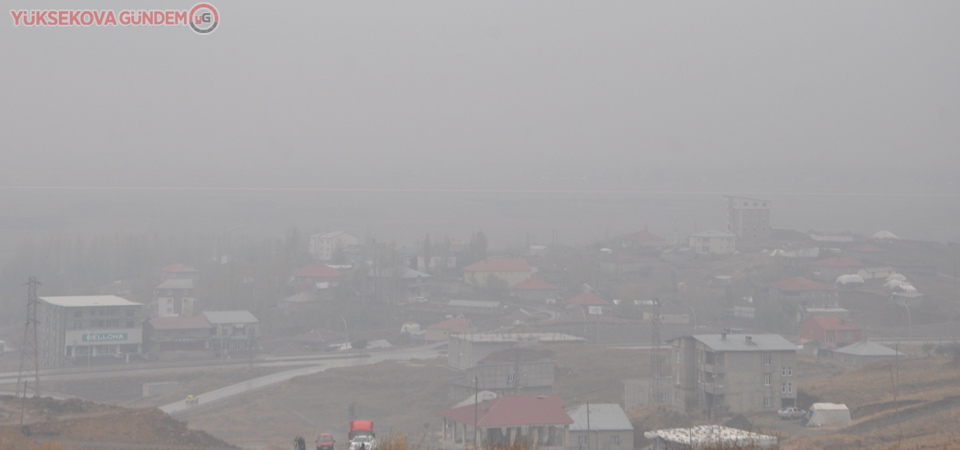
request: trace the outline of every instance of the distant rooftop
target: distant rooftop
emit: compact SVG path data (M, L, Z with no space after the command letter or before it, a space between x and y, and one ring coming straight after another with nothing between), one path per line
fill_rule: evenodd
M801 277L796 277L767 284L766 286L773 287L783 291L797 292L806 291L832 291L837 289L833 286L826 285Z
M488 301L466 300L448 300L448 306L457 307L482 308L495 308L499 307L501 303L497 301Z
M557 288L542 279L538 277L532 277L528 279L515 284L510 288L516 290L553 290Z
M215 325L219 324L258 323L259 321L253 314L248 311L242 310L238 310L236 311L207 311L202 313L210 323Z
M475 342L510 342L531 341L548 343L553 342L583 342L584 338L561 333L467 333L463 334L454 334L450 336L466 341Z
M587 405L581 405L568 413L573 421L569 428L570 431L610 431L635 430L620 405L614 403L612 404L589 404L589 423L588 420Z
M179 263L177 263L161 268L161 271L169 273L194 273L199 272L195 268Z
M701 342L710 348L716 351L785 351L796 350L797 346L781 336L777 334L733 334L731 333L724 336L720 334L704 335L695 335L691 337Z
M172 278L167 280L166 280L156 287L156 289L194 289L194 283L193 279L187 278Z
M861 341L856 343L852 344L833 350L833 352L853 356L906 356L905 354L875 342L865 341Z
M142 304L130 301L118 296L110 295L99 295L95 296L66 296L40 297L41 300L52 305L67 307L113 306L142 306Z

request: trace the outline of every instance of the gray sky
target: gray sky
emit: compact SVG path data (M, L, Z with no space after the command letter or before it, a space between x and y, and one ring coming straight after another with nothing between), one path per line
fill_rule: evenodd
M14 28L8 10L0 24L0 148L3 152L0 185L510 188L658 188L683 179L747 189L804 189L785 180L815 182L834 165L854 181L844 189L862 190L855 182L893 173L933 184L958 179L947 171L960 163L960 2L574 2L560 1L396 2L310 1L274 6L263 2L216 1L222 21L213 35L200 36L185 28ZM128 2L43 2L43 7L120 8ZM152 1L138 6L190 8L194 3ZM37 2L6 2L13 9L36 7ZM760 188L739 180L755 176Z

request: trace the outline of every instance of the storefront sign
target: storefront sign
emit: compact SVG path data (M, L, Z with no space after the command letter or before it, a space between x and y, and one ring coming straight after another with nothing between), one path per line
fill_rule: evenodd
M85 342L91 342L114 341L124 341L128 340L128 333L98 333L96 334L84 334L81 339Z

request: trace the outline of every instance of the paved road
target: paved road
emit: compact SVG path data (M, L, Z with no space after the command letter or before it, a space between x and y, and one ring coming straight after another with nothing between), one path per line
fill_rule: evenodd
M252 360L245 359L194 361L186 363L145 363L125 365L115 365L43 370L40 371L41 385L46 381L95 379L112 376L173 374L212 370L256 367L260 368L283 367L291 367L315 365L322 361L355 358L362 358L369 355L360 353L335 353L337 354L309 355L286 357L263 357ZM9 384L15 384L17 380L17 372L5 372L0 374L0 385Z
M172 415L185 412L232 397L284 382L299 376L309 375L322 372L331 368L344 367L350 367L378 363L384 361L401 361L434 359L440 355L438 348L443 344L432 344L432 345L408 349L402 349L365 355L364 357L358 358L331 360L322 364L275 373L197 395L200 401L194 405L187 405L184 399L161 407L162 411Z

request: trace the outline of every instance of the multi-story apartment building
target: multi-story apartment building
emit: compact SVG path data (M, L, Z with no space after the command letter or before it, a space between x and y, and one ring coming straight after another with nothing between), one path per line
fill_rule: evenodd
M112 357L118 358L142 354L142 325L143 305L112 295L41 297L38 302L37 317L40 323L38 339L39 360L41 367L60 367L79 358Z
M769 239L771 235L770 218L770 202L766 200L728 196L728 230L742 240Z
M748 411L765 409L772 410L795 405L797 384L796 375L796 346L781 336L774 334L738 334L723 333L712 335L698 335L681 337L668 341L672 347L671 362L671 372L674 378L674 390L673 408L679 411L698 411L705 416L743 413Z

